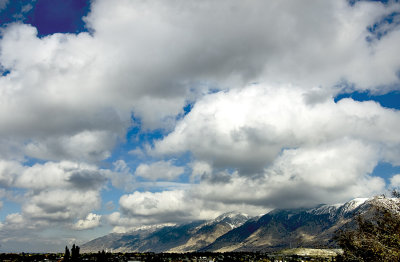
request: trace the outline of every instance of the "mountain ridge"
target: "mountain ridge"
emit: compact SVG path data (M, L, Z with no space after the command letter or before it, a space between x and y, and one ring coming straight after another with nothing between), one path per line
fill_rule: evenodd
M115 252L192 252L197 251L206 252L255 251L270 251L293 247L322 248L337 248L337 244L332 239L336 231L352 221L356 214L365 213L378 206L382 206L400 214L399 199L375 197L373 198L359 198L351 200L343 204L327 205L322 204L312 208L276 209L255 218L239 212L230 212L223 214L212 220L202 221L194 221L190 223L172 226L165 226L158 229L148 230L144 229L123 234L110 234L90 241L81 246L82 252L96 252L103 249L111 249Z

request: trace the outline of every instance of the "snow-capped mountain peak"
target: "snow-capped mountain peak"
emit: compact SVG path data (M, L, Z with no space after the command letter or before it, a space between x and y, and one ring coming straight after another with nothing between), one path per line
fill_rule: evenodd
M231 212L224 213L219 216L213 220L217 221L221 221L225 219L225 218L229 218L233 219L239 216L250 217L246 214L235 211L231 211Z
M400 216L400 199L395 199L379 196L372 198L357 198L343 204L327 205L321 205L315 208L279 209L267 213L260 217L249 218L248 215L237 212L231 212L223 214L212 220L205 222L201 220L174 226L153 226L138 227L128 233L122 234L110 234L87 243L82 246L82 250L86 252L96 252L103 249L112 248L114 252L141 252L145 251L164 252L183 252L206 251L218 252L237 251L263 251L277 248L290 247L300 239L302 245L310 248L323 246L336 247L333 237L337 230L347 225L351 226L356 216L360 215L368 219L373 219L376 214L384 210ZM259 243L267 243L260 246Z
M244 223L250 218L250 216L246 214L234 211L231 212L228 212L223 214L219 216L213 220L213 223L217 223L224 222L230 225L232 229L242 225Z
M332 205L322 205L318 207L312 209L306 212L316 215L329 214L334 215L332 214L336 214L337 210L343 205L341 204L336 204Z
M161 228L166 227L176 226L178 224L172 223L164 223L162 224L146 225L131 227L127 228L123 227L116 227L113 229L113 233L131 233L141 231L154 231Z
M351 213L357 209L359 207L369 200L369 198L356 198L344 204L340 209L340 213L341 215L345 215Z
M349 214L356 210L356 209L369 200L368 198L356 198L354 199L349 201L343 204L343 203L327 205L322 205L312 209L306 212L316 215L321 215L328 214L331 216L329 217L334 217L338 215L342 215L341 216Z

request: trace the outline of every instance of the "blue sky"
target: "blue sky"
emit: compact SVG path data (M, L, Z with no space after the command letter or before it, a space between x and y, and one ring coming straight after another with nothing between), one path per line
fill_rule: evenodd
M272 209L339 203L355 198L385 193L400 186L400 64L398 44L400 40L400 4L396 1L291 1L256 1L249 4L242 1L187 1L180 3L98 0L50 0L22 1L0 0L1 37L0 42L0 223L0 252L62 251L66 244L79 244L111 232L128 232L137 226L170 223L181 223L199 219L210 219L234 209L256 216Z

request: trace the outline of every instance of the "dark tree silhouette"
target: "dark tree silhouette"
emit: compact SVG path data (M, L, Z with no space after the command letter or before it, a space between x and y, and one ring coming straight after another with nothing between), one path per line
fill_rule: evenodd
M64 261L69 261L70 259L70 252L67 246L65 248Z
M103 249L101 253L100 251L98 252L97 261L100 262L106 262L107 260L107 256L104 250Z
M78 245L77 247L74 243L71 249L71 261L74 262L80 261L79 258L80 255L79 254L80 249Z

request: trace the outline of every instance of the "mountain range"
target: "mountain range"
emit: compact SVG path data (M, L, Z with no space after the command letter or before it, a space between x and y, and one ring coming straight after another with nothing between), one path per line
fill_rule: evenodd
M336 248L337 246L333 239L334 234L337 230L354 222L355 214L368 214L378 207L382 207L399 212L399 199L376 197L371 199L363 198L355 199L343 204L329 205L321 205L311 208L283 209L277 209L258 217L253 217L237 212L230 212L208 221L198 221L172 226L154 226L139 228L127 233L114 233L98 238L86 243L81 246L82 252L94 252L105 250L116 252L191 252L199 251L218 252L243 251L273 251L286 248L304 247L311 248Z

